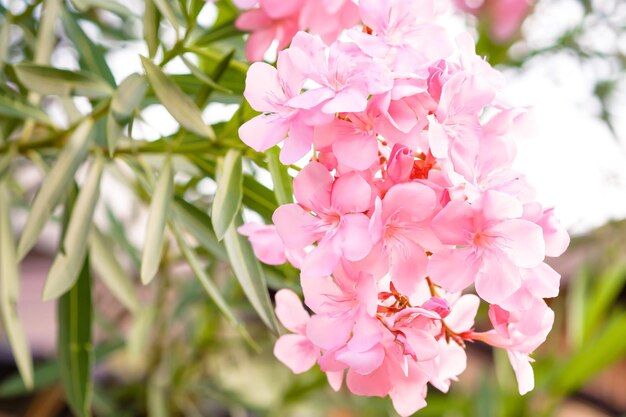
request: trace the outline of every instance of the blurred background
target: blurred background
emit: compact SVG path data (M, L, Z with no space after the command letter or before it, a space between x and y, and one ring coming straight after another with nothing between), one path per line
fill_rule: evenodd
M521 398L505 354L478 344L468 346L468 368L446 396L431 388L427 406L417 416L542 417L626 416L626 148L626 2L622 0L543 0L523 2L506 0L454 0L445 22L457 33L468 29L476 36L478 52L505 73L508 82L507 93L513 104L533 107L534 129L519 144L517 167L528 175L545 205L552 205L574 238L568 252L551 264L563 276L561 297L549 301L557 316L554 330L535 356L536 390ZM173 250L161 263L161 280L143 288L139 283L139 262L147 221L146 190L136 185L140 176L119 164L104 174L93 223L106 232L109 246L134 285L141 308L131 309L97 279L93 286L95 381L93 388L93 407L95 416L353 417L395 416L389 401L333 392L318 369L295 377L271 355L273 339L251 308L227 263L197 246L197 255L207 260L203 267L249 335L244 336L220 314L179 252ZM195 72L199 68L208 73L218 70L221 57L234 50L227 66L243 62L244 36L232 27L237 11L230 2L160 1L123 0L57 0L61 18L52 23L50 65L61 69L93 71L93 53L103 57L115 85L131 74L144 72L138 54L161 56L164 70L188 95L206 87ZM18 308L35 360L35 390L26 390L18 374L6 339L0 350L0 416L52 417L71 416L61 385L57 352L55 303L41 303L41 290L57 248L60 232L59 221L50 221L36 247L21 264L22 287ZM14 77L10 65L32 59L43 16L41 0L0 0L0 48L5 96ZM128 134L148 150L140 162L149 167L160 166L159 143L177 133L179 124L149 90ZM216 185L214 160L198 156L199 160L175 158L177 192L199 208L209 207ZM204 121L226 131L238 122L244 66L235 80L225 79L231 94L212 91L210 103L199 104ZM43 179L44 171L34 155L26 155L13 176L25 200L10 213L13 227L19 233L28 218L28 202ZM270 176L251 159L246 165L247 181L255 184L244 197L248 219L268 216L274 203ZM62 127L70 126L80 115L97 110L97 103L84 98L47 97L42 104L47 114ZM191 55L166 57L180 43L173 19L186 20L189 8L196 10ZM298 288L294 270L283 269L266 274L271 292L283 287ZM10 136L13 115L0 110L2 138ZM148 20L157 40L156 52L147 40ZM76 175L80 182L87 174L83 166ZM480 320L488 322L484 310Z

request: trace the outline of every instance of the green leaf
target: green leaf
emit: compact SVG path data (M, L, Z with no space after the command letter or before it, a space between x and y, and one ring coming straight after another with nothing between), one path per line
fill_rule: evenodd
M0 308L2 315L2 320L5 333L8 338L18 369L26 387L33 388L33 364L26 334L17 314L17 303L19 296L19 272L18 261L15 254L15 246L10 217L10 196L4 181L0 181Z
M583 328L587 311L588 296L587 297L590 278L588 268L582 268L571 282L566 301L566 306L567 318L566 322L567 326L567 335L569 343L576 348L580 347L583 343Z
M91 279L89 268L89 261L87 256L78 279L72 289L59 299L57 307L58 339L58 360L60 367L61 378L68 403L77 417L86 417L91 416L91 399L93 386L92 375L92 370L94 359L94 355L91 337L92 318Z
M72 2L78 10L83 12L88 11L93 8L100 8L111 12L123 18L128 18L137 16L131 10L116 0L72 0Z
M608 317L608 313L626 283L626 265L622 264L613 267L608 271L602 274L598 279L593 279L596 283L595 287L591 295L587 295L587 310L584 316L583 331L583 339L586 340L601 323L604 317Z
M199 209L187 202L182 198L176 197L173 206L173 210L174 220L178 223L197 240L200 245L219 260L224 261L229 259L223 244L218 241L210 225L211 221L210 217Z
M62 248L57 254L50 269L44 286L43 295L44 301L55 299L67 292L77 280L87 252L86 242L91 230L93 215L99 196L101 175L104 167L104 159L102 155L97 154L84 185L81 189L71 214L62 243Z
M70 71L47 66L23 63L13 65L18 80L28 89L35 92L46 95L71 96L83 96L91 98L99 98L111 96L112 91L111 87L103 80L92 73L80 71Z
M55 359L45 362L36 365L34 369L34 385L33 390L39 390L58 382L60 378L59 360ZM11 376L0 382L0 398L8 398L26 395L30 390L24 384L23 380L18 376ZM95 361L99 362L107 358L112 353L120 349L124 344L118 340L103 343L95 347Z
M165 237L165 229L168 215L173 195L173 174L171 157L167 156L160 173L154 192L150 206L141 266L141 279L144 284L148 284L154 277L158 270L163 250L163 245Z
M178 37L180 27L177 15L172 4L169 0L152 0L161 13L172 25Z
M222 240L226 232L232 223L238 213L241 206L243 188L242 171L242 157L240 151L233 149L229 150L224 158L218 160L218 167L221 162L221 169L217 169L220 173L217 179L217 189L213 203L211 213L212 222L214 230L218 239Z
M113 88L116 87L115 79L107 63L103 49L95 44L85 33L79 25L77 17L71 14L66 10L63 10L61 17L67 35L76 48L80 58L81 66L84 70L88 70L97 74Z
M40 109L8 95L0 95L0 115L2 115L11 118L15 118L25 120L30 118L52 127L53 124L48 115Z
M193 75L205 84L210 87L218 91L223 92L227 94L232 94L232 91L223 87L216 82L212 79L199 68L195 65L188 59L181 55L180 57L185 65L190 70Z
M225 244L232 268L244 292L259 316L269 329L278 335L278 327L267 289L266 281L264 273L260 263L256 257L247 238L239 234L237 229L242 223L241 217L237 216L226 232L224 239Z
M92 229L89 240L89 246L91 265L93 269L118 301L132 312L136 312L140 309L140 304L136 289L131 280L124 271L114 255L111 242L94 226Z
M192 100L170 79L163 73L161 69L145 57L141 57L141 59L149 81L156 95L160 101L172 116L186 129L203 137L215 140L215 135L212 129L203 121L201 112Z
M21 260L35 244L45 224L50 217L51 213L67 192L72 183L74 174L87 155L89 145L90 133L93 123L92 119L87 119L78 126L61 152L56 162L45 178L34 200L29 216L18 245L17 256Z
M280 162L279 157L280 150L278 147L274 147L266 151L268 165L272 178L274 186L274 192L276 195L277 200L280 205L292 203L293 201L293 189L292 187L293 179L289 174L286 166Z
M5 19L0 26L0 71L2 71L7 60L9 50L10 38L10 23Z
M55 32L55 25L59 14L63 6L61 0L45 0L43 6L40 23L37 32L37 41L34 54L34 62L37 64L46 64L50 62L50 58L56 44L57 38Z
M113 95L107 119L107 142L109 150L109 154L112 155L123 128L132 119L135 109L139 107L147 91L147 84L143 76L136 74L132 74L121 82L119 87Z
M154 3L154 0L145 0L145 8L143 20L143 35L147 45L150 58L154 58L159 46L159 42L158 33L160 21L160 14Z
M547 385L555 393L561 395L567 395L580 387L587 381L607 367L623 358L626 353L626 337L624 337L626 326L626 312L622 311L610 317L604 328L597 337L592 338L587 342L559 367Z

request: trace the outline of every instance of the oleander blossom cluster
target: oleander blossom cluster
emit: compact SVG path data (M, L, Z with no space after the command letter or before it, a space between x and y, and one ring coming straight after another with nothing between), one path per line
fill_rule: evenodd
M544 299L558 295L560 276L544 262L546 256L560 256L570 239L550 210L542 207L524 176L510 167L515 156L515 138L524 132L526 110L509 105L501 93L503 77L475 53L473 39L465 34L451 41L445 28L438 25L434 0L360 0L359 11L362 27L346 30L346 40L325 44L319 36L298 31L288 48L279 53L276 67L258 61L249 68L244 96L260 114L240 127L240 139L259 152L281 143L280 161L286 165L311 157L294 180L295 203L280 206L273 215L273 225L245 224L239 231L250 239L258 259L268 264L290 263L300 270L305 309L295 292L283 289L276 294L276 315L290 332L277 340L274 355L297 374L318 364L336 391L344 384L355 395L390 397L399 415L408 416L424 406L428 384L444 392L466 367L465 342L480 341L506 350L523 395L534 386L530 354L545 341L555 318ZM488 303L492 329L478 332L473 325L480 301Z

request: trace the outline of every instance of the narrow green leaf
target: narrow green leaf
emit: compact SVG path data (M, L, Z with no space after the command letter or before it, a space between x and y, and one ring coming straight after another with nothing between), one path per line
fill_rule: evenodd
M145 57L141 57L141 59L149 81L156 95L160 101L172 116L186 129L203 137L215 140L215 135L211 127L203 121L201 112L192 100L169 78L163 73L161 69Z
M150 58L154 58L159 46L159 42L158 33L160 21L160 14L153 0L145 0L145 8L143 20L143 35L147 45Z
M92 73L80 71L72 71L46 66L24 63L13 65L18 80L28 89L34 92L46 95L71 96L85 96L91 98L99 98L111 96L112 91L111 87L103 80Z
M587 342L573 355L566 360L556 371L548 385L553 392L562 395L566 395L574 391L595 375L612 364L622 359L626 353L626 337L624 337L626 326L626 312L622 311L610 317L604 328L597 337L592 338Z
M116 298L118 301L132 312L136 312L140 309L140 304L136 289L131 280L124 271L114 255L111 242L94 226L92 229L89 240L89 246L91 265L102 281Z
M226 232L232 223L239 211L241 205L243 189L242 168L242 159L241 152L231 148L223 159L219 159L221 165L220 173L217 179L217 191L213 203L211 213L212 222L214 230L218 239L222 240Z
M97 153L85 183L79 193L70 217L62 243L62 248L56 256L49 271L44 287L43 294L44 301L55 299L67 292L77 280L87 252L86 242L91 230L93 214L99 197L100 181L104 165L104 157Z
M162 255L166 223L172 199L173 189L173 174L171 158L168 156L165 161L160 173L154 192L150 206L145 237L145 243L142 255L141 272L141 279L144 284L148 284L154 277L157 273Z
M4 66L7 61L9 45L10 41L10 23L5 19L0 26L0 71L4 70Z
M180 224L183 228L195 238L201 246L218 259L222 261L228 261L228 256L224 247L223 243L219 242L210 226L211 220L208 215L183 199L176 197L173 207L173 213L175 221Z
M6 95L0 95L0 115L10 118L15 118L25 120L30 118L47 125L52 126L53 124L48 115L42 110L16 98Z
M251 339L244 327L238 320L217 287L206 273L192 248L189 247L182 234L174 224L173 228L178 245L181 250L183 255L202 286L221 312L228 320L235 327L249 340Z
M169 417L170 413L168 405L168 395L165 382L161 376L157 374L150 378L147 384L147 411L148 417ZM158 372L162 374L162 371Z
M269 329L278 335L278 327L268 292L264 273L260 263L254 254L248 239L238 233L237 229L242 223L241 217L237 216L228 229L224 237L225 246L230 260L231 266L244 292L259 316Z
M567 318L566 322L567 326L567 337L570 345L577 348L583 345L583 329L585 318L587 311L588 298L587 296L590 278L588 268L582 268L571 282L566 301L566 306Z
M91 277L89 269L89 261L87 256L78 279L72 289L59 299L57 307L58 339L58 360L60 367L61 378L68 403L77 417L86 417L91 416L91 399L93 386L92 371L94 356L91 336L92 322Z
M596 285L588 299L587 311L584 316L583 331L583 339L586 340L608 315L609 310L614 306L616 299L626 284L626 265L620 264L613 267L608 271L602 274L598 279L594 279Z
M193 75L208 86L218 91L223 92L227 94L232 94L232 91L223 87L216 82L212 79L199 68L188 59L182 55L180 56L186 67L190 70Z
M46 64L50 62L51 55L56 43L57 39L54 31L56 22L62 7L62 0L44 0L43 9L40 24L37 33L37 41L34 56L34 62L37 64Z
M61 152L56 162L44 180L34 200L29 216L18 245L17 256L21 260L35 244L44 226L54 209L64 196L71 185L75 173L87 154L91 130L93 123L92 119L87 119L78 126Z
M94 8L100 8L111 12L123 18L127 18L136 17L136 14L132 12L129 8L125 6L116 0L72 0L72 2L78 10L84 12Z
M144 77L137 74L132 74L122 81L119 87L115 92L112 98L107 120L107 142L109 150L109 154L112 155L123 128L132 118L135 110L141 103L147 91L147 84Z
M178 37L180 27L177 15L172 4L174 4L169 0L152 0L161 13L172 25Z
M15 361L25 386L29 388L33 388L33 364L26 334L17 314L17 303L19 296L19 274L18 261L15 254L15 246L10 217L10 195L6 187L5 181L0 181L0 309L2 313L2 320L5 333L8 338Z
M292 203L293 201L293 189L292 187L293 179L289 174L286 166L280 162L279 157L280 150L278 147L274 147L266 151L268 165L272 178L274 186L274 190L277 200L280 205Z
M76 48L80 58L81 66L84 70L88 70L97 74L113 88L116 87L115 79L107 63L103 49L95 44L85 33L78 23L78 19L67 10L63 10L61 16L64 28L69 38Z

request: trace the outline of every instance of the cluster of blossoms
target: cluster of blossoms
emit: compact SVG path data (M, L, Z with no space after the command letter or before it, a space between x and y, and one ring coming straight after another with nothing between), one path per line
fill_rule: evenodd
M246 55L249 61L261 61L274 41L277 41L279 50L288 46L292 39L298 31L305 30L318 35L326 42L331 42L337 39L342 30L354 26L359 22L358 7L352 0L233 0L236 6L246 10L236 21L236 27L242 31L251 32L246 45Z
M311 157L294 180L295 203L280 206L273 215L273 225L246 224L239 231L250 239L258 259L271 265L289 262L300 270L306 311L295 293L283 289L276 294L276 314L290 333L279 338L273 353L297 374L318 364L335 390L344 383L354 395L390 396L398 413L406 417L424 406L428 383L444 392L466 367L465 342L478 340L507 351L522 394L534 388L530 354L545 340L555 316L543 299L558 295L560 275L543 262L546 256L560 256L570 239L554 218L552 209L543 209L523 175L510 168L515 155L515 136L523 131L525 110L509 105L502 95L503 77L475 53L472 37L464 34L452 42L444 28L436 24L435 0L360 0L358 12L363 26L345 31L347 41L335 41L328 46L316 35L298 31L289 48L279 53L276 68L260 61L250 66L244 95L253 108L262 113L240 127L240 139L259 152L281 143L280 160L287 165ZM492 330L478 331L473 326L480 300L488 303ZM466 293L473 287L477 295Z

